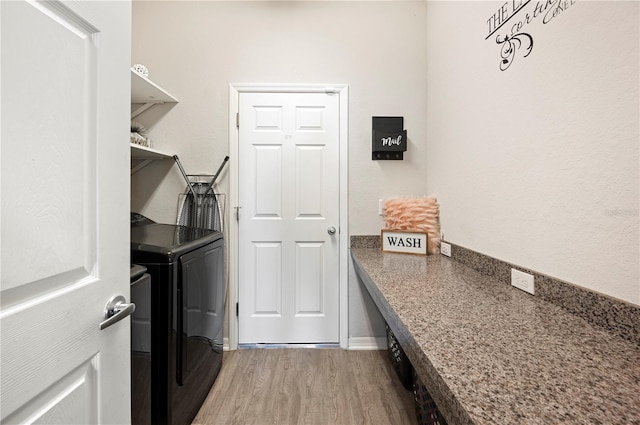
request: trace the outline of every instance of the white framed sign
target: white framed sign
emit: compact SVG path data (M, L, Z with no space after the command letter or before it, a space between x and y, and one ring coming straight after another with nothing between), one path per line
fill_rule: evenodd
M420 255L427 255L427 232L397 230L381 229L381 248L383 252L387 252L404 253Z

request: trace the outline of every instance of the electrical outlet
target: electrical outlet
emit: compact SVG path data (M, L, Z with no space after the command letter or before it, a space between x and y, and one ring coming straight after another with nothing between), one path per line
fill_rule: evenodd
M378 204L378 214L379 216L383 216L384 201L383 199L379 199Z
M534 295L534 276L530 274L511 268L511 285L517 288Z
M445 242L441 242L440 247L440 253L448 257L451 257L451 246L450 244Z

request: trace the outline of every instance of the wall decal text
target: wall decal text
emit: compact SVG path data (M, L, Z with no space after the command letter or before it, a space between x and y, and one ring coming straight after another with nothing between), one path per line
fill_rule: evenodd
M537 1L534 6L528 6L533 0L509 0L502 4L486 21L488 32L485 40L495 35L495 41L500 47L500 53L501 57L499 66L501 71L507 70L515 60L517 52L521 52L522 57L527 57L533 51L533 38L530 33L523 31L527 26L537 20L541 20L543 24L548 24L575 4L578 0L547 0Z

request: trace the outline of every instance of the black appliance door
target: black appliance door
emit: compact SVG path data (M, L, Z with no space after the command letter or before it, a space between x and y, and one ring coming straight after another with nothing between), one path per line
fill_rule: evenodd
M131 401L132 425L151 425L151 419L151 289L151 282L150 275L146 273L146 267L134 265L131 270L130 300L137 306L131 317Z
M207 395L221 367L223 346L224 300L224 241L220 239L213 243L181 256L179 262L179 271L180 277L177 290L176 327L179 333L176 339L176 389L173 393L173 418L188 417L195 414ZM195 406L195 412L184 412L191 405Z

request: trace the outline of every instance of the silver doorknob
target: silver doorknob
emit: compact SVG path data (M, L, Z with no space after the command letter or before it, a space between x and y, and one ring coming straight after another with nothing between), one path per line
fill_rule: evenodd
M130 315L135 311L135 303L126 303L123 295L119 295L110 298L105 307L104 319L107 319L99 324L99 329L102 330L112 325Z
M336 232L336 228L333 226L329 226L331 227L328 227L327 231L329 235L334 235Z

